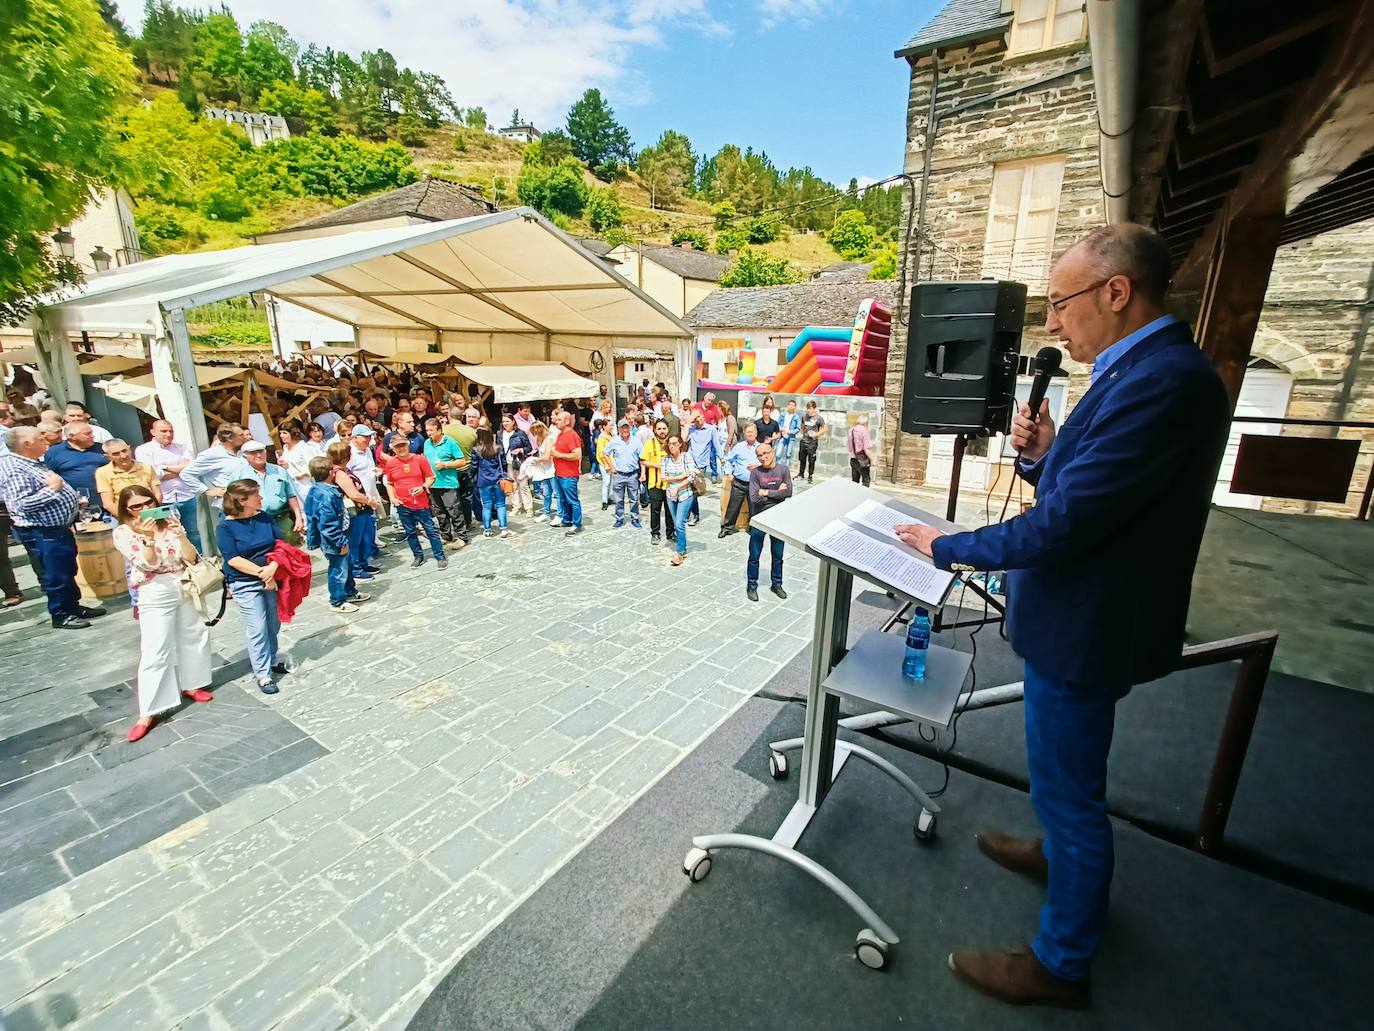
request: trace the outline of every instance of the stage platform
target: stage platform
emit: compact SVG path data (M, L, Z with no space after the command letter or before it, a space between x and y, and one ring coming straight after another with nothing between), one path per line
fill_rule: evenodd
M767 774L767 741L801 733L802 706L756 697L730 719L501 924L440 983L409 1026L417 1031L466 1028L747 1029L927 1026L945 1028L1363 1027L1374 1002L1366 958L1374 917L1178 847L1118 821L1111 922L1095 973L1093 1009L1084 1013L1009 1008L976 994L946 970L946 953L964 946L1014 947L1025 943L1035 927L1042 888L993 865L977 852L973 834L988 825L1030 832L1035 822L1025 793L956 770L951 776L936 843L923 847L912 838L913 803L887 778L859 763L835 788L845 803L824 805L800 847L854 884L903 937L887 971L871 972L852 957L856 919L850 910L802 873L771 858L732 850L719 854L709 878L693 886L679 870L692 834L706 832L770 833L795 799L795 781L773 782ZM939 782L939 764L880 742L875 749L927 786Z

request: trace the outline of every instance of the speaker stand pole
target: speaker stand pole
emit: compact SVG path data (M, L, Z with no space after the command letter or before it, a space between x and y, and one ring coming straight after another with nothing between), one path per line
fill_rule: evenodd
M960 485L962 463L967 443L967 437L963 434L959 434L955 437L946 515L946 519L951 522L955 522L958 496Z

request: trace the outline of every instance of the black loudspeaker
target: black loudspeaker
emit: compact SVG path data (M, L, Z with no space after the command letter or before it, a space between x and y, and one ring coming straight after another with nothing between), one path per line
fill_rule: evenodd
M900 429L910 434L980 434L1010 430L1027 291L1025 284L1003 281L919 283L912 289Z

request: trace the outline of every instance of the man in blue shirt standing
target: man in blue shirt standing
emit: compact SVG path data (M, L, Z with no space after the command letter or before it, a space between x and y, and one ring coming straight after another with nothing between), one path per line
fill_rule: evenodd
M923 524L898 525L897 534L943 569L1009 570L1007 629L1012 648L1024 659L1024 716L1031 803L1045 833L1043 842L987 830L978 836L979 848L997 864L1048 885L1038 932L1028 949L1012 952L960 951L949 956L951 969L977 988L1005 1001L1082 1008L1091 1002L1090 967L1105 930L1114 856L1105 792L1116 702L1133 687L1174 670L1181 654L1192 580L1231 415L1226 389L1186 327L1164 312L1171 271L1165 240L1139 224L1123 223L1092 231L1057 262L1048 280L1046 327L1078 362L1093 365L1092 385L1057 433L1046 404L1035 414L1025 405L1014 418L1010 438L1022 457L1017 472L1037 488L1036 505L1021 516L971 532L946 535Z
M299 545L306 529L306 522L299 497L289 476L279 465L268 462L266 444L251 438L240 449L240 465L230 480L251 479L258 483L262 500L261 512L272 518L283 538L290 544Z
M621 419L618 425L618 435L606 444L604 451L612 466L611 490L616 503L614 528L623 527L625 502L629 500L631 524L635 528L641 528L639 501L641 442L631 434L629 420Z
M788 402L786 410L780 420L780 426L782 434L777 451L777 458L784 464L790 466L794 445L801 428L801 416L797 409L797 401L793 399Z
M718 537L723 538L736 532L736 524L740 511L749 499L749 488L750 472L760 464L757 456L758 432L754 424L750 423L744 428L744 436L725 456L724 464L729 477L731 492Z
M430 492L433 511L441 534L445 542L460 548L467 544L466 524L461 515L459 470L467 468L469 463L457 441L443 433L443 423L437 418L430 417L425 424L427 436L423 444L422 452L434 472L435 480Z
M95 445L93 429L89 423L77 421L67 426L67 440L48 448L43 464L61 477L75 490L85 508L92 511L99 510L98 518L108 518L100 502L100 493L95 481L95 471L109 463L103 449Z

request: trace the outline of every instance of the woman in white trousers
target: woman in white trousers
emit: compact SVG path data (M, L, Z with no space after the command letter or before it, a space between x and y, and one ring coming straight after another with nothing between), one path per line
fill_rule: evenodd
M138 682L139 718L126 737L132 743L144 737L159 715L177 708L183 695L194 702L210 702L213 696L206 688L211 680L211 659L208 631L192 602L180 590L180 575L199 557L179 521L167 518L145 519L143 513L159 504L147 489L133 484L120 492L116 507L119 524L113 534L113 542L128 564L130 587L138 589L141 648Z

